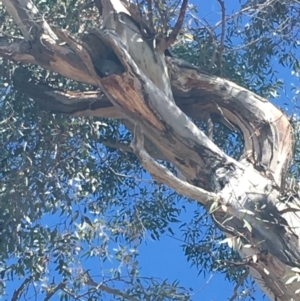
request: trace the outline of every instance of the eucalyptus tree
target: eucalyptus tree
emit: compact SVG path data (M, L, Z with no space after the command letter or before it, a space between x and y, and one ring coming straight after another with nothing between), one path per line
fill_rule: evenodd
M165 231L173 232L169 224L178 222L180 198L185 197L206 211L211 220L205 227L219 234L199 248L197 234L185 233L185 237L193 241L185 246L186 257L195 262L209 261L238 283L233 298L238 297L238 288L249 274L272 301L298 300L300 292L299 197L293 174L297 176L297 151L292 119L266 99L282 86L272 65L272 59L276 56L281 64L291 66L296 72L299 65L295 55L297 50L299 5L296 1L246 1L235 14L226 14L226 2L219 0L221 19L214 27L195 16L198 9L184 0L181 4L163 1L128 2L124 0L58 1L2 0L1 15L2 22L0 52L2 63L1 133L3 146L1 178L1 278L10 280L22 275L24 279L11 299L17 301L33 282L48 301L59 290L64 298L93 300L106 293L123 300L188 300L192 298L189 292L177 285L139 277L138 271L137 248L147 230L155 240ZM121 263L107 280L98 283L83 266L82 257L109 259L111 242L116 245L115 259ZM203 219L194 217L192 233L202 225ZM211 250L219 241L218 258L213 258ZM142 180L146 170L155 181ZM55 224L51 226L51 217L59 214ZM123 276L123 266L127 266L127 277ZM54 275L48 272L55 266ZM118 281L116 288L109 284Z

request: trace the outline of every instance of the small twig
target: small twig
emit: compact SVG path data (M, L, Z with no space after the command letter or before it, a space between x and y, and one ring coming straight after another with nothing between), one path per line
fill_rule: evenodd
M163 52L176 41L176 39L181 29L183 24L186 11L188 2L188 0L183 0L182 5L180 9L179 15L176 23L171 33L165 40L165 41L160 44L160 50Z
M225 17L225 9L226 11L225 5L223 0L217 0L220 5L221 9L222 17L222 21L221 38L219 51L218 62L219 75L222 75L222 66L224 46L225 32L225 28L226 22Z
M18 301L22 294L25 289L30 281L32 280L32 276L28 277L27 277L20 286L17 290L15 290L12 298L11 301Z

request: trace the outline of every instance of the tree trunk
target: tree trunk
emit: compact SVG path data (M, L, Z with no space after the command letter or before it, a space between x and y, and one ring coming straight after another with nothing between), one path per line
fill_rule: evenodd
M165 56L166 40L150 40L145 37L135 6L120 0L102 0L103 12L103 26L77 38L62 30L50 27L46 21L35 22L38 11L29 0L3 0L7 10L21 30L26 40L12 44L0 42L0 56L16 62L35 64L56 72L68 78L99 87L98 92L80 92L56 91L40 84L26 83L15 74L14 86L43 105L47 110L80 116L99 116L120 119L135 135L131 146L141 163L155 179L170 186L178 192L199 202L211 213L216 225L226 234L228 243L238 251L254 279L271 300L282 301L299 300L300 289L299 200L294 197L293 203L283 202L285 184L283 180L293 153L293 139L292 128L286 115L265 99L227 80L209 75L177 58ZM191 120L203 121L212 114L218 115L221 122L226 123L237 129L243 134L245 146L243 156L237 161L227 155L212 142ZM181 176L177 177L154 159L162 159L173 164Z

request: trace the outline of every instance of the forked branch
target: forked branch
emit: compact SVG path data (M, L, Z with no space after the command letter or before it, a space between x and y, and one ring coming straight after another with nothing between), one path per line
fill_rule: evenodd
M158 50L162 53L167 49L175 42L178 35L179 34L183 24L185 15L186 13L188 2L188 0L183 0L182 5L180 9L179 15L176 23L172 31L169 36L161 41L160 42L158 46Z

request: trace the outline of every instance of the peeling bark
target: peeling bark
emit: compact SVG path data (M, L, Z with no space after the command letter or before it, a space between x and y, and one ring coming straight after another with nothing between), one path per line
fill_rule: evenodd
M212 216L217 226L231 239L231 243L239 252L254 279L271 300L284 301L299 300L300 282L285 284L294 273L292 269L300 266L299 223L298 203L288 204L279 201L282 194L282 180L292 156L293 144L292 129L287 116L265 99L227 80L209 75L179 59L165 56L161 48L156 48L155 37L147 41L138 20L134 18L133 8L125 6L122 1L102 0L103 27L80 38L58 29L52 29L45 20L35 21L39 11L29 0L4 0L8 11L22 30L25 40L14 44L0 43L0 56L14 61L39 65L71 79L99 87L101 92L78 92L56 91L40 84L24 83L15 77L14 86L40 103L48 110L81 116L101 116L121 119L131 129L135 128L135 138L132 144L133 150L143 165L155 179L170 186L179 193L195 199L209 210L214 206ZM207 114L217 114L221 121L239 130L243 135L245 143L244 153L239 162L228 156L211 141L190 119L203 120ZM185 181L176 177L153 159L161 158L173 164L183 176ZM66 42L66 46L61 46L60 41ZM169 43L166 39L161 45ZM32 28L39 29L33 32Z

